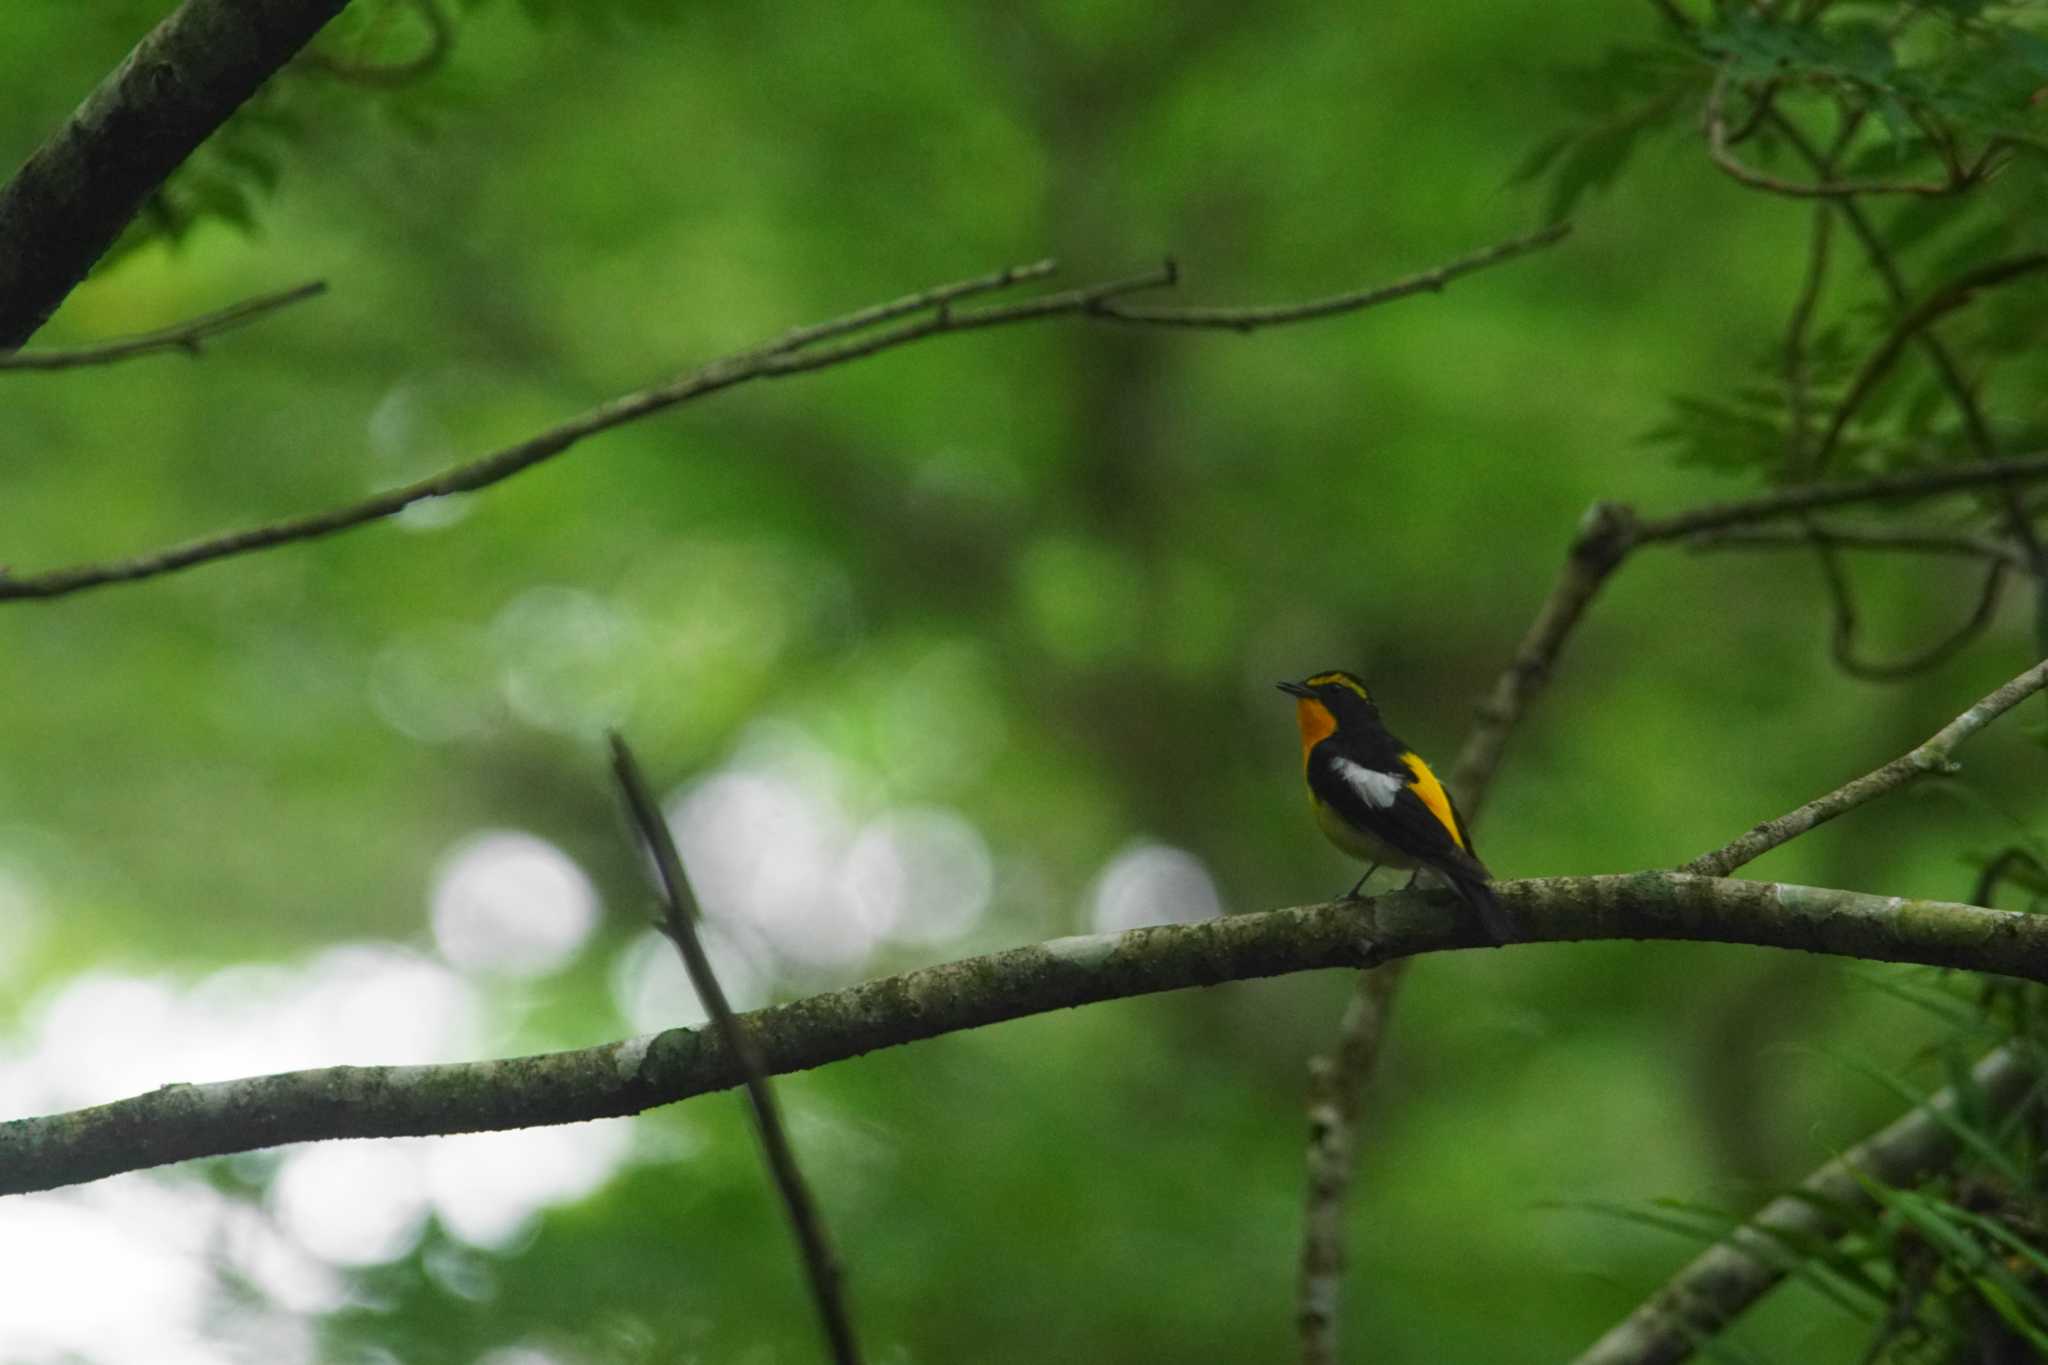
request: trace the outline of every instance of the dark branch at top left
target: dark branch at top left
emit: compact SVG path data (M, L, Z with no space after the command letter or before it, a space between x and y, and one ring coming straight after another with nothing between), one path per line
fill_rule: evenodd
M152 192L342 8L347 0L188 0L146 36L0 189L0 355L14 350L36 332L119 236Z

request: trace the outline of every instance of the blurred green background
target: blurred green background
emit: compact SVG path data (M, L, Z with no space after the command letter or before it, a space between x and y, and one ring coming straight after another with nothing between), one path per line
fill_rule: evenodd
M1661 511L1752 489L1646 447L1671 394L1734 382L1774 339L1803 260L1804 212L1739 190L1684 136L1649 146L1560 246L1387 309L1243 337L1048 323L928 342L850 367L731 392L606 436L506 485L357 532L146 583L0 608L0 1090L11 1118L193 1080L346 1061L450 1060L589 1044L700 1017L660 944L597 738L618 724L664 786L742 1005L1049 936L1324 899L1354 876L1304 811L1291 707L1271 682L1329 666L1364 672L1400 733L1447 764L1596 497ZM1541 224L1545 197L1513 174L1539 136L1567 121L1552 71L1655 31L1648 6L948 6L476 6L434 80L392 97L307 78L262 149L249 227L210 217L134 246L77 292L36 344L85 343L317 276L332 293L182 358L0 381L0 561L23 573L324 507L428 472L785 329L927 285L1053 254L1073 284L1179 260L1182 303L1275 303L1393 279ZM1920 1072L1936 1023L1882 988L1913 973L1739 948L1617 942L1441 956L1415 965L1368 1106L1344 1315L1357 1358L1392 1363L1560 1358L1593 1339L1696 1248L1571 1205L1672 1195L1742 1206L1888 1119L1898 1103L1841 1055ZM786 1232L735 1099L717 1097L564 1133L305 1148L7 1202L0 1357L35 1360L766 1361L815 1359L815 1333ZM1290 1358L1307 1056L1327 1042L1352 983L1331 973L1118 1003L924 1043L777 1083L880 1362ZM1835 673L1812 563L1656 548L1628 563L1600 599L1511 748L1479 833L1502 877L1668 867L1905 750L2029 660L2021 605L1951 664L1892 688ZM1749 875L1957 900L2039 786L2014 724L1972 746L1967 779L1872 807L1756 864ZM0 12L0 157L24 157L164 7L27 2ZM1862 570L1879 643L1920 642L1966 611L1976 570L1937 561ZM1837 1359L1854 1330L1790 1290L1749 1331L1782 1359ZM124 1335L63 1285L134 1282L151 1326Z

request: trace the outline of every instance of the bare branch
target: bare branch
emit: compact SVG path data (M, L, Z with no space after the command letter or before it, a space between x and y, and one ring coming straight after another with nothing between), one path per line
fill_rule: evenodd
M324 293L327 287L323 281L312 281L281 291L252 297L220 310L165 328L85 346L68 348L49 348L0 354L0 371L51 371L102 365L165 351L176 351L196 357L202 352L202 342L260 319L276 311Z
M1776 819L1764 822L1722 848L1700 856L1681 866L1681 872L1722 877L1765 853L1854 808L1896 790L1925 775L1954 771L1953 751L1976 732L2048 684L2048 661L2044 661L1998 688L1916 748L1869 773Z
M1579 1357L1574 1365L1674 1365L1692 1356L1697 1342L1713 1337L1784 1278L1783 1244L1838 1235L1842 1226L1827 1210L1875 1208L1867 1181L1904 1186L1947 1164L1960 1144L1953 1119L1964 1099L1951 1087L1811 1174L1794 1193L1772 1200L1730 1237L1698 1256L1656 1293ZM2036 1067L2011 1049L1998 1049L1979 1062L1972 1073L1974 1085L1993 1116L2035 1097Z
M0 1122L0 1194L47 1189L173 1162L309 1140L496 1130L624 1115L740 1084L745 1072L716 1029L677 1030L582 1050L496 1061L401 1067L342 1067L196 1085L172 1084L132 1098L69 1113ZM1423 953L1493 946L1480 925L1442 891L1407 891L1377 897L1059 940L890 977L739 1016L771 1075L812 1068L882 1048L1099 1001L1308 970L1370 966ZM1535 879L1495 884L1504 905L1532 941L1679 939L1736 943L1989 972L2048 983L2048 916L1837 890L1647 871L1617 876Z
M11 352L37 331L173 170L345 6L346 0L187 0L155 28L0 189L0 352Z
M1175 327L1225 329L1247 333L1268 326L1294 323L1361 310L1422 292L1437 292L1457 278L1561 241L1571 230L1570 222L1559 222L1527 235L1502 242L1437 268L1389 284L1289 305L1241 308L1156 308L1116 305L1101 310L1101 316L1116 321Z
M730 1056L735 1059L765 1157L795 1233L823 1330L837 1365L858 1365L860 1352L845 1305L842 1269L797 1163L764 1072L759 1051L732 1010L695 930L696 903L668 826L628 746L617 732L610 735L614 772L633 821L654 862L660 884L667 933L680 952L690 980Z
M97 587L152 578L213 561L331 535L387 518L420 501L487 488L558 455L587 438L698 398L754 381L805 373L855 361L932 337L1047 319L1073 317L1130 324L1151 321L1134 315L1112 316L1118 298L1176 284L1179 274L1172 262L1137 276L972 310L955 309L957 301L1040 278L1053 268L1042 261L927 290L793 331L760 346L720 359L656 387L623 395L543 433L429 477L338 508L193 541L126 559L80 565L32 575L0 576L0 601L54 598ZM1377 300L1358 294L1345 306L1358 310ZM1476 269L1470 262L1445 269Z

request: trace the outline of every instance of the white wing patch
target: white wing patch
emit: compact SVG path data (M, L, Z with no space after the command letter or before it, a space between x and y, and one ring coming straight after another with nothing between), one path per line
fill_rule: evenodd
M1375 770L1343 757L1335 757L1332 761L1333 768L1369 806L1381 809L1392 808L1407 782L1407 775Z

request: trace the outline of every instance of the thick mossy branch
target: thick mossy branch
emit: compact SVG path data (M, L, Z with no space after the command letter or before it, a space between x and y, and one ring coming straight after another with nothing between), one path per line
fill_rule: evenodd
M346 4L346 0L188 0L151 32L0 190L0 353L12 351L33 335L118 237L150 194Z
M582 1050L507 1060L408 1067L341 1067L198 1085L176 1085L94 1108L0 1124L0 1194L46 1189L162 1164L313 1139L451 1133L551 1124L623 1115L739 1084L743 1071L714 1031L676 1030ZM809 1069L886 1047L1097 1001L1309 970L1366 966L1415 954L1486 945L1484 934L1445 893L1404 892L1387 896L1059 940L907 973L741 1015L771 1075ZM1740 943L1984 971L2048 981L2048 917L1799 886L1645 872L1623 876L1541 879L1499 884L1500 899L1531 941L1670 938Z

